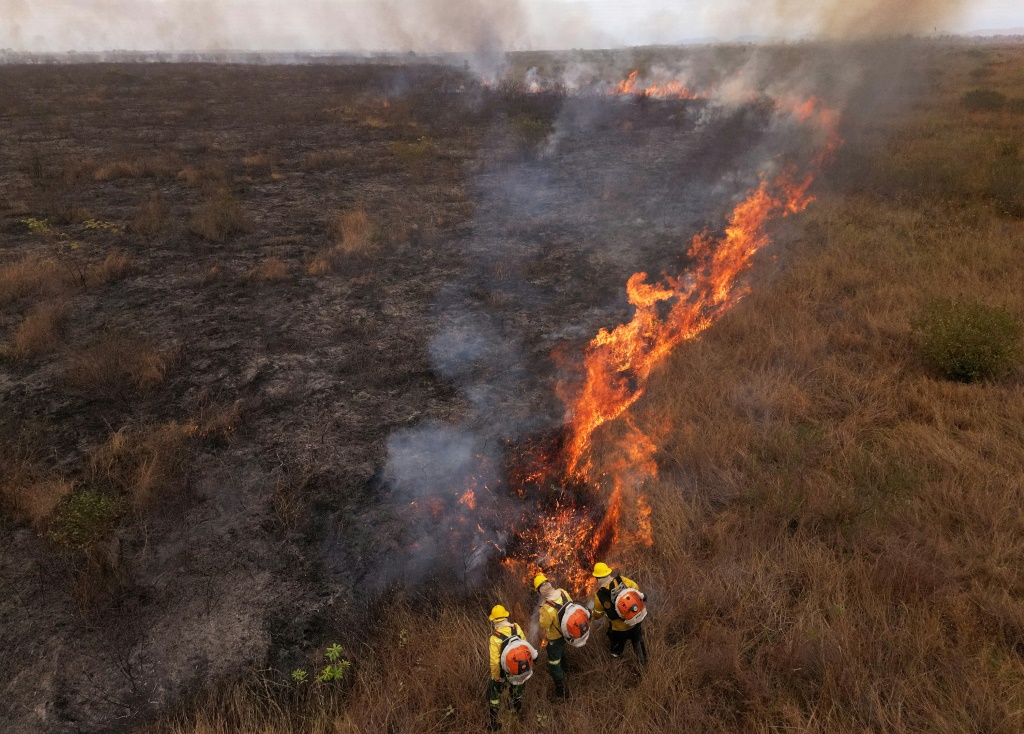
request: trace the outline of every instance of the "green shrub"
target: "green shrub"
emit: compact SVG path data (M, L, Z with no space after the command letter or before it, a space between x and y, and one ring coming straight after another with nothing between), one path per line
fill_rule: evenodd
M988 307L981 304L946 301L938 301L928 306L915 326L922 356L927 363L948 379L966 382L1000 376L1011 368L1018 357L1021 334L1021 328L1014 316L1002 309Z
M105 536L121 513L121 503L116 499L95 489L86 489L71 494L62 501L58 509L50 535L52 540L68 548L85 549Z
M961 99L961 104L970 111L998 111L1004 108L1007 102L1007 96L994 90L982 89L976 89L965 92Z

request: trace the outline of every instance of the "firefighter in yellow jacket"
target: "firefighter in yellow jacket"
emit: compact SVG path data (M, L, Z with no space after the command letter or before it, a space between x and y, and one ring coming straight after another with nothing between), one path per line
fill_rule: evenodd
M564 589L554 587L544 574L540 573L535 576L533 583L534 588L541 598L541 605L539 611L539 624L547 651L547 667L554 683L556 697L563 699L567 697L564 660L566 641L561 632L558 614L561 608L573 600Z
M645 595L639 591L637 584L630 579L621 575L602 562L597 562L592 575L597 581L597 587L595 592L593 618L598 619L603 615L608 616L610 623L608 631L611 653L614 658L620 658L624 653L626 642L631 642L639 663L644 666L648 660L643 637L642 622L646 615ZM632 602L616 605L615 600L630 590L622 600Z
M530 646L521 627L509 621L509 612L501 605L497 605L492 608L489 618L493 628L489 640L490 679L487 691L489 710L489 725L491 730L500 729L499 711L502 695L507 687L510 691L510 707L515 715L521 710L525 680L532 675L532 662L537 656L537 651ZM515 659L519 666L515 671L507 670L509 657ZM519 648L518 652L509 648ZM506 665L501 664L506 657Z

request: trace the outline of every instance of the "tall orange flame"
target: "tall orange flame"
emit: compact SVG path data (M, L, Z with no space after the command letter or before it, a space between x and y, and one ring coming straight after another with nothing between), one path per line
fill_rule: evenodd
M764 182L734 209L723 237L713 239L705 235L696 236L688 252L695 264L688 279L667 278L660 283L649 284L645 273L635 273L626 284L629 301L636 309L633 320L610 331L602 329L591 342L584 359L586 377L577 396L570 406L569 436L565 454L567 476L579 481L595 481L590 453L593 434L603 425L622 416L643 394L650 374L681 342L695 338L729 310L746 291L738 283L738 278L750 265L752 258L769 240L765 227L773 217L797 213L807 207L812 200L807 192L813 178L809 176L797 183L789 172L770 182ZM666 317L659 316L659 305L672 303Z

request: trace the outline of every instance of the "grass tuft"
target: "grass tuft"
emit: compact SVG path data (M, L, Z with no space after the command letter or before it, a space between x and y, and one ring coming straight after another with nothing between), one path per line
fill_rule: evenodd
M58 346L61 328L67 316L68 308L66 302L43 302L33 307L15 333L10 350L17 359L29 359L53 350Z
M225 189L216 189L208 194L203 203L194 214L190 223L190 230L211 242L223 242L233 235L241 233L248 229L248 220L240 205L231 193Z
M281 258L275 257L271 257L264 260L250 271L247 276L250 281L257 282L280 282L290 279L290 275L288 266Z
M64 376L67 383L74 388L83 392L99 394L106 397L121 396L130 391L152 389L162 382L176 355L174 350L159 349L147 340L119 332L109 332L94 342L71 353L64 366Z
M966 303L950 301L937 301L927 307L915 325L921 356L934 369L948 379L963 382L970 382L1003 376L1016 364L1020 353L1021 327L1013 315L1003 309L992 308L979 303Z

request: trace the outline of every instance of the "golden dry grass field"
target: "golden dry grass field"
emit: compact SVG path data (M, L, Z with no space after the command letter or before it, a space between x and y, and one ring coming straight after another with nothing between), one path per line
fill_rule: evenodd
M515 136L517 115L557 126L545 94L502 97L444 113L429 95L394 98L386 107L357 80L360 70L297 69L190 70L225 94L247 94L245 75L278 75L285 87L335 88L325 111L281 103L258 144L248 142L237 112L196 101L183 114L209 117L180 150L113 161L104 152L61 158L61 172L33 172L35 151L54 152L23 128L24 189L7 201L0 279L3 406L20 413L4 419L2 581L18 604L86 633L78 643L36 619L14 628L14 609L4 608L3 690L13 703L8 721L43 731L139 730L155 734L467 732L485 729L487 609L501 601L525 627L536 610L530 589L499 567L472 588L442 577L359 591L388 566L377 546L402 542L393 518L373 508L389 432L424 420L455 420L471 400L433 366L426 345L447 299L467 299L506 315L530 360L544 360L558 339L530 341L530 332L553 332L566 311L585 315L560 331L575 345L629 315L618 294L633 269L671 267L667 246L723 219L719 203L656 215L689 185L653 149L704 149L654 102L618 108L554 164L535 162L530 135ZM503 715L506 732L1020 732L1024 719L1024 361L970 382L951 380L926 358L921 325L937 302L982 305L1020 324L1024 302L1024 46L924 44L907 51L919 86L884 105L851 106L845 147L813 186L814 204L772 228L775 243L757 256L744 300L697 340L681 345L656 372L632 415L659 437L659 478L649 486L654 545L610 554L650 596L647 668L609 658L602 629L569 660L570 701L555 701L542 662L527 688L521 716ZM574 175L571 213L530 199L488 172L518 164L532 182ZM709 180L734 166L716 146L745 144L747 129L730 118L731 133L688 161ZM318 672L333 642L351 664L339 682L297 684L288 671ZM490 237L529 256L474 260L472 243ZM188 129L176 110L147 103L137 118ZM642 209L636 256L616 260ZM19 104L40 104L36 82L21 80ZM102 99L111 85L64 81ZM130 643L121 648L99 631L112 623ZM527 397L536 412L559 410L549 397ZM65 659L96 674L61 673ZM538 289L515 290L518 276Z

